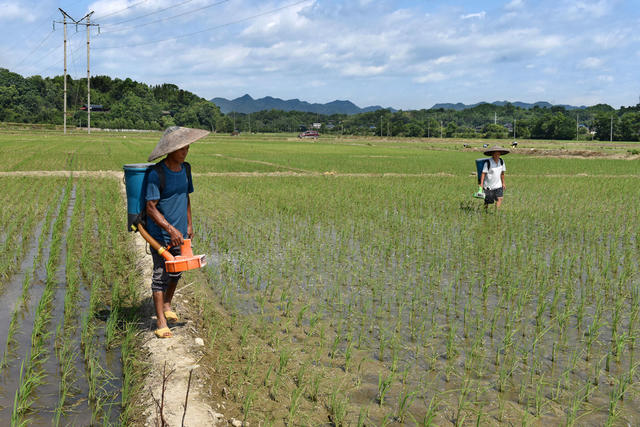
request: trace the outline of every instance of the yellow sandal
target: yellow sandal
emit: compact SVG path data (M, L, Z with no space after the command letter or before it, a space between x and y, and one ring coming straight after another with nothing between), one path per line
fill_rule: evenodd
M160 328L154 331L155 335L159 338L172 338L173 336L171 330L167 327L163 328Z
M179 319L176 313L170 310L164 312L164 315L167 321L168 322L173 323L178 322Z

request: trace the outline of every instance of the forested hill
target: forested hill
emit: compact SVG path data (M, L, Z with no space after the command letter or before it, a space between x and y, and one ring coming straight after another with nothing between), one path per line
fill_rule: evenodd
M166 84L151 86L128 79L113 79L107 76L96 76L91 78L91 102L92 108L91 127L118 129L149 129L160 130L173 125L203 128L211 130L222 126L225 119L221 114L218 107L210 102L172 84ZM0 67L0 122L13 122L63 124L63 76L43 78L39 76L24 77ZM75 80L67 76L67 100L68 124L86 126L88 114L81 108L86 107L87 93L87 78Z
M172 125L195 127L221 132L297 132L319 122L321 134L373 135L417 137L545 139L568 140L574 139L607 141L614 140L640 141L640 104L616 110L605 104L569 110L563 106L534 106L528 109L507 102L503 105L483 104L461 110L438 108L404 111L382 109L354 114L341 113L329 114L271 109L250 113L222 114L218 106L207 100L171 84L151 86L128 79L123 80L106 76L91 77L91 127L114 129L144 129L161 130ZM23 77L0 67L0 122L11 122L61 125L63 121L63 77L43 78L39 76ZM86 102L86 79L68 79L68 125L87 126L87 112L82 109Z
M550 108L555 106L550 103L541 101L542 102L529 103L521 102L495 101L490 104L496 106L506 106L508 103L518 108L529 109L537 107L540 108ZM476 107L485 104L489 104L486 102L480 102L475 104L451 103L440 103L433 105L432 109L451 109L459 111ZM569 105L557 105L554 107L560 107L567 110L584 109L588 107L584 106L580 107Z
M336 100L325 104L315 103L311 103L297 99L285 100L269 96L257 99L252 98L250 95L246 94L244 96L230 100L223 98L214 98L210 100L220 107L221 111L226 114L232 112L247 113L254 113L260 111L271 110L308 112L326 115L339 114L351 115L365 112L369 112L384 109L380 106L370 106L361 108L349 101L341 100ZM388 108L391 112L395 110Z

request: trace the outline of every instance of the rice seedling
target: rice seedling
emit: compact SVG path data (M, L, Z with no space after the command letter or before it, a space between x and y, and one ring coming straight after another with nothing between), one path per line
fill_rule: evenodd
M394 373L392 372L387 377L383 377L382 373L379 373L378 378L378 390L377 399L379 406L382 406L384 403L385 396L389 390L394 380Z
M361 144L345 141L304 145L280 139L265 141L252 137L231 142L218 136L215 144L204 144L193 152L194 171L223 170L279 170L254 161L265 161L315 172L307 175L268 177L195 175L194 219L199 241L216 256L195 286L211 292L234 322L232 341L211 307L201 304L208 349L226 348L226 343L241 342L245 355L237 374L267 379L256 383L254 402L263 401L271 388L282 406L295 388L306 387L291 422L319 423L323 415L311 409L313 402L325 402L326 418L335 384L351 384L340 391L355 411L341 422L355 424L363 407L361 394L371 391L365 399L377 401L366 414L367 422L378 425L397 419L399 405L409 390L421 389L420 397L450 389L416 413L410 404L404 419L434 425L445 410L457 412L461 396L465 404L458 418L486 420L487 413L530 424L527 410L554 423L585 423L610 417L613 424L638 415L637 377L622 377L636 365L635 347L640 309L637 275L632 274L639 262L635 233L639 215L631 196L637 184L635 165L627 160L540 159L516 153L509 158L512 185L503 210L496 214L460 209L460 195L469 184L468 167L476 154L446 144L433 151L427 141ZM67 237L67 263L48 261L61 255L65 212L61 210L68 181L47 177L34 206L20 210L29 218L13 219L20 205L0 211L0 267L26 255L33 231L12 232L40 226L59 237L39 239L30 288L39 281L41 261L44 283L54 282L57 271L66 270L62 336L80 336L79 363L95 364L98 379L105 362L92 351L133 351L134 334L125 323L136 282L127 258L109 248L127 248L119 214L112 207L121 203L115 182L74 177L84 208L69 228L78 228L77 244ZM77 154L54 157L50 163L12 151L16 168L77 166L94 170L120 168L122 142L105 134L103 144L79 144L70 149L70 142L55 139L50 147ZM289 407L248 413L249 421L287 422ZM127 371L121 397L134 395L135 358L131 355L122 361ZM43 307L35 323L34 347L51 348L51 335L40 342L47 314ZM392 385L378 403L375 376L384 379L398 374L398 393ZM28 185L13 177L3 201L15 200ZM11 348L24 355L26 348L6 344L2 364L17 370ZM106 422L108 391L95 386L96 402L105 407L97 422ZM617 378L623 400L612 401L606 378ZM469 378L473 378L473 389L486 390L485 399L462 395ZM6 318L11 340L20 336L21 324ZM126 147L127 153L138 152L143 158L146 141ZM256 340L276 350L267 363L262 363L267 356ZM415 176L385 176L383 172L423 173ZM321 175L326 169L346 172L352 175ZM36 138L26 142L26 150L36 147ZM76 366L79 381L84 381L85 371ZM607 400L612 408L590 406ZM569 408L560 416L549 408ZM109 310L106 323L96 316ZM72 311L74 304L89 309ZM598 201L587 195L604 194ZM46 378L59 381L62 373ZM34 297L25 291L23 301Z
M293 390L291 394L288 416L287 420L287 424L292 424L298 412L300 405L305 389L304 385L301 387L299 386Z
M329 399L328 408L330 415L331 424L337 427L345 425L348 408L348 399L340 391L336 389L331 394Z

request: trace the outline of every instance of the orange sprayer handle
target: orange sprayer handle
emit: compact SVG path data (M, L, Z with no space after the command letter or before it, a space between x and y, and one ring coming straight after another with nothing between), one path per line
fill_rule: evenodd
M148 242L153 249L157 251L157 253L161 255L168 261L174 261L175 257L167 250L169 249L164 247L151 236L141 224L132 225L133 229L140 232L141 236Z

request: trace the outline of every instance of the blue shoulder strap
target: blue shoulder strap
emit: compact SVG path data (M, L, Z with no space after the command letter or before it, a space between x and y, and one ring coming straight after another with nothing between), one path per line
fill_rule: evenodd
M159 182L159 191L162 196L166 183L166 179L164 169L162 166L163 161L160 161L153 166L153 168L156 172L158 176ZM191 171L191 167L188 162L184 162L183 164L185 168L186 175L189 183L193 182L192 181Z

